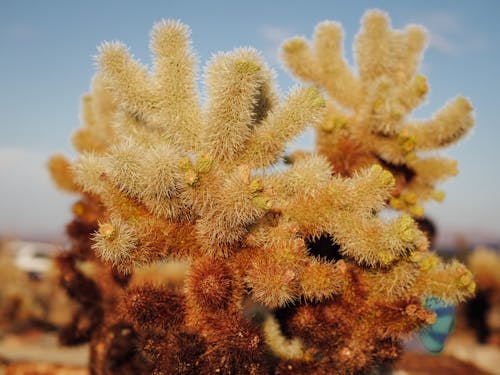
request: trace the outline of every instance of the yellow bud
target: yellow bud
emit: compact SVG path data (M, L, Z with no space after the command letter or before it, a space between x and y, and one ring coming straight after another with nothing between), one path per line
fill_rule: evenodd
M467 291L472 294L475 293L476 289L476 284L475 282L471 282L467 287Z
M80 202L76 202L72 207L72 211L74 215L79 216L83 215L83 214L85 210L84 205Z
M410 242L414 241L415 237L415 232L413 226L414 222L412 218L410 216L406 215L402 215L399 220L400 235L402 240L406 242Z
M466 272L466 273L461 276L460 275L459 281L459 285L463 287L467 286L468 285L472 282L473 278L471 273L470 272Z
M450 171L453 175L457 175L459 172L458 168L458 164L456 160L452 160L450 164Z
M408 211L412 216L420 218L421 217L424 215L424 210L422 206L417 205L413 205L408 207Z
M372 172L373 173L379 173L384 170L383 169L379 164L373 164L370 168L370 169Z
M409 136L407 131L402 131L399 135L397 139L398 144L400 144L405 152L407 153L412 152L415 148L416 144L416 140L413 137Z
M421 96L427 94L429 88L428 86L427 79L422 75L417 75L415 78L414 84L418 94Z
M399 219L399 226L401 230L401 233L405 233L410 231L413 232L414 221L413 220L410 216L406 215L402 215Z
M312 362L314 360L314 356L307 352L305 352L303 358L304 361L307 362ZM290 365L289 367L291 367Z
M313 87L309 87L307 91L308 96L311 98L312 105L315 107L324 107L326 104L324 99L321 95L320 91L317 88Z
M411 138L407 138L403 143L402 146L403 150L407 153L408 153L414 150L416 145L415 142L415 140Z
M325 117L324 121L321 124L321 129L328 133L332 132L335 128L335 118L333 117L334 118L327 116L329 117Z
M390 116L392 119L397 121L401 119L403 117L404 113L400 108L393 108L391 111Z
M272 202L270 198L269 197L258 195L260 196L257 196L253 197L253 201L256 206L264 210L268 210L272 208Z
M375 100L373 104L372 105L372 109L374 112L378 112L384 105L385 104L383 99L379 98L380 99Z
M339 130L343 128L347 125L347 118L343 116L327 116L323 122L322 121L321 128L326 132L331 132L335 130Z
M437 201L441 202L443 201L445 197L445 193L444 191L440 191L434 190L432 193L432 198Z
M416 241L416 246L415 250L418 251L422 251L422 252L428 249L429 247L429 242L426 236L421 236L417 242Z
M461 106L465 109L469 111L471 111L473 108L470 102L465 98L460 96L461 97L456 98L456 100L457 104Z
M294 254L288 249L286 249L284 248L279 254L281 260L286 261L290 264L294 263L296 260L296 258Z
M389 264L395 259L393 255L388 252L384 251L383 251L379 253L379 259L381 264L383 265L387 265Z
M438 263L439 262L437 258L433 256L430 256L423 259L420 264L420 267L422 271L428 271L436 267Z
M199 173L207 173L210 169L212 165L213 161L213 160L209 154L204 154L199 158L197 166L197 169Z
M185 172L193 169L193 165L191 161L188 157L184 157L180 159L179 160L178 165L181 170Z
M462 264L459 263L455 265L455 270L457 275L460 276L461 276L469 272L471 272Z
M387 79L383 81L378 85L380 91L385 91L391 88L391 82Z
M260 179L256 178L258 179L253 179L250 183L249 187L249 191L253 194L254 193L259 192L263 190L263 185L261 179Z
M427 271L431 269L431 262L428 260L431 258L424 258L420 263L420 269L423 271Z
M297 39L292 39L286 42L283 46L283 48L286 52L291 53L296 52L306 47L305 41L303 39L295 38Z
M101 224L99 228L99 233L102 237L106 239L110 239L114 236L115 232L115 228L112 224L108 223L104 223L106 224Z
M386 170L383 170L380 176L381 181L385 184L383 185L391 186L395 184L395 179L393 175L390 171Z
M338 117L334 117L333 122L334 126L336 129L340 129L344 128L347 124L347 118L344 116L336 116Z
M406 203L412 205L416 204L417 200L417 195L413 192L410 191L403 194L402 193L402 197Z
M415 161L417 160L417 156L415 152L409 152L405 157L405 159L406 163L410 164Z
M184 175L185 180L188 185L193 186L198 182L198 177L197 173L193 170L188 170Z
M255 73L259 71L261 69L260 66L252 61L245 60L241 60L241 61L236 62L236 70L240 73Z
M393 175L390 171L383 169L380 165L376 164L375 164L370 167L371 172L375 174L379 174L380 181L385 185L392 185L395 183L395 179Z
M423 258L423 254L422 252L414 251L410 254L409 259L410 261L415 263L419 263Z
M404 206L404 204L402 200L398 198L391 198L390 203L391 207L397 210L399 210L403 208Z
M410 138L409 137L409 133L408 129L404 129L399 133L398 142L402 143L404 139Z
M324 119L326 120L321 123L321 130L322 128L325 132L330 133L335 129L335 125L333 121L329 119Z

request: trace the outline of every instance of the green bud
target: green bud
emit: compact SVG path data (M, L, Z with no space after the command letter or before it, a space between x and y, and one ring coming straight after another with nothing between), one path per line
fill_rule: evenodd
M240 73L254 73L258 72L261 68L260 66L252 61L249 61L244 60L236 62L236 70Z
M212 165L213 161L213 160L209 154L205 154L200 157L197 164L197 169L199 173L207 173L210 169Z
M249 189L252 194L255 193L262 191L263 189L262 181L261 180L257 178L257 179L252 180L249 185Z
M253 201L256 206L264 210L268 210L272 208L272 202L270 198L265 196L260 195L258 196L253 197Z

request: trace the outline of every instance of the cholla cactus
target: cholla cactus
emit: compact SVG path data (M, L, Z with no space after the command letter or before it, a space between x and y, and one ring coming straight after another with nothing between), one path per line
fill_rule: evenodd
M467 263L474 275L477 283L477 292L475 296L466 303L464 311L467 325L475 331L477 340L481 343L498 343L500 336L498 331L498 323L495 328L493 318L498 312L500 305L500 275L498 271L500 268L500 256L498 250L481 246L479 246L467 257Z
M475 275L478 286L478 288L485 291L489 290L494 291L499 295L500 285L500 275L498 271L500 268L500 257L498 251L492 248L482 246L478 246L468 258L467 263L472 271Z
M127 374L146 373L150 370L136 347L136 335L131 326L116 311L124 293L123 289L128 283L130 275L124 275L115 267L102 261L91 249L94 233L99 229L99 224L107 215L101 202L97 196L83 192L80 186L76 183L72 163L64 155L57 154L50 159L48 165L52 178L58 187L67 192L80 194L80 198L72 207L74 218L67 226L66 230L71 240L71 251L62 251L56 258L56 263L61 273L60 283L66 290L68 294L79 306L69 323L59 331L59 341L64 345L78 345L85 342L90 342L90 369L94 374L114 373ZM72 139L75 149L80 153L88 152L97 155L104 155L116 139L113 123L117 107L103 84L101 77L97 76L93 80L91 92L83 97L82 114L82 127L76 131Z
M116 42L102 45L98 59L98 81L113 101L107 102L114 133L112 137L99 135L99 148L83 149L72 168L59 168L61 175L74 179L75 186L102 202L104 209L92 246L99 257L125 273L171 257L189 263L183 289L158 284L130 285L122 299L120 311L124 322L129 323L136 335L138 353L146 359L148 371L159 374L188 373L352 373L366 370L380 362L398 357L400 337L434 320L434 314L423 307L422 298L430 294L455 303L471 294L475 286L467 269L457 262L446 265L428 250L427 239L407 214L386 221L378 216L396 185L392 174L377 164L360 169L346 178L333 173L325 156L305 155L286 170L273 170L289 141L310 125L317 126L325 115L325 102L316 88L296 88L281 102L274 88L273 75L256 51L247 48L215 55L205 70L206 102L201 104L195 88L196 69L187 26L170 21L157 24L153 30L151 47L155 57L152 71L134 61L124 46ZM315 243L324 238L337 244L338 250L323 254L315 251ZM264 325L251 318L256 303L264 313ZM98 373L110 372L110 366L102 365ZM94 351L104 350L95 344Z
M75 308L62 289L58 287L56 281L58 276L51 264L50 268L36 277L25 270L19 268L16 261L17 251L11 248L10 243L0 240L0 337L13 332L19 333L36 327L50 330L64 325L70 317Z
M317 143L319 153L326 156L337 173L349 176L361 168L374 163L379 164L394 173L397 183L390 203L393 208L403 210L415 217L420 217L424 214L421 202L431 199L442 201L445 193L434 188L437 183L458 173L456 161L436 156L427 157L421 152L443 148L458 141L473 126L472 107L466 98L459 96L452 100L429 120L413 120L408 116L424 99L428 91L428 85L425 77L417 71L421 54L426 42L425 30L413 24L402 31L390 29L388 16L380 11L368 11L363 20L363 26L356 39L355 53L359 74L353 72L342 55L342 29L339 24L328 21L319 24L315 30L314 39L311 47L304 38L292 38L283 45L282 55L286 65L295 76L320 88L328 99L328 113L317 129Z
M93 80L91 92L85 95L82 100L82 127L75 132L72 138L73 147L80 153L89 152L94 154L101 155L106 152L115 139L115 132L113 126L113 117L116 111L116 105L102 81L101 77L97 75ZM72 193L80 193L81 189L76 183L71 169L72 165L64 155L56 154L48 161L48 166L52 179L61 190ZM76 216L84 214L83 205L76 205L73 209ZM89 218L89 222L95 220L95 218ZM95 210L90 210L90 212L95 212Z

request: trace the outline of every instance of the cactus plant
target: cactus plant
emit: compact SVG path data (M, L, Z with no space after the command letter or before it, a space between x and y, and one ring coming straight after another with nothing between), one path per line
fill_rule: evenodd
M400 145L396 122L385 123L386 111L370 113L382 85L399 99L401 84L376 76L367 78L375 88L365 88L344 68L328 81L347 107L358 106L376 132L367 134L367 144L389 145L386 164L374 153L344 171L336 171L336 163L321 146L318 154L301 155L288 168L276 168L287 144L310 125L321 129L334 107L317 88L298 87L280 101L271 72L255 49L240 49L215 55L204 71L205 99L202 103L196 90L196 60L190 44L188 27L174 20L157 23L152 32L153 69L138 64L121 43L103 43L97 59L99 68L91 95L84 99L84 126L73 138L80 155L73 163L59 156L51 165L59 185L81 193L103 206L90 244L97 257L122 275L133 274L147 265L174 259L184 262L188 268L182 288L159 283L141 283L120 288L115 305L100 310L133 337L126 346L109 343L120 334L108 327L91 342L94 373L113 373L118 363L143 363L136 371L159 374L188 373L204 374L359 373L398 357L403 337L435 320L435 314L424 307L425 297L432 296L454 303L471 296L475 285L469 271L457 261L446 264L429 250L428 238L406 213L387 220L379 215L393 196L398 177L397 168L387 168L390 163L410 160ZM295 70L313 74L314 65L304 42L285 43L285 51L302 55L294 60ZM421 78L412 77L418 46L413 49L400 79L406 89L416 90L423 85ZM361 53L377 75L384 65L371 55L373 42L360 43ZM425 137L427 147L449 143L448 130L445 139L435 140ZM370 91L370 112L361 97L361 89ZM355 146L345 156L347 160L363 150ZM409 108L418 104L413 95L410 103L397 104ZM386 41L404 43L406 35ZM329 24L317 30L339 31ZM100 289L110 283L99 281ZM415 31L408 38L420 37Z

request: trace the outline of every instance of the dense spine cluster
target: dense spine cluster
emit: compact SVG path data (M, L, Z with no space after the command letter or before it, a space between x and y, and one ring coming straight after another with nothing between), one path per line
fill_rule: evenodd
M190 46L189 29L177 21L157 23L152 33L153 69L138 64L121 43L104 44L97 59L99 67L92 94L84 100L84 126L73 138L80 155L72 164L62 157L52 159L51 166L56 182L65 189L80 191L103 206L91 245L97 256L119 274L137 274L144 266L176 259L188 265L182 286L159 282L122 284L114 296L118 302L101 309L104 315L113 314L112 324L105 323L92 348L95 357L126 364L143 359L141 370L159 374L357 373L398 357L401 337L433 321L435 315L423 307L423 298L431 295L455 304L474 292L470 271L456 261L446 265L428 249L428 240L411 217L405 214L388 220L377 215L392 198L397 181L383 163L373 155L349 173L337 172L334 160L320 147L320 154L301 155L287 169L275 169L288 143L310 125L320 129L335 107L315 88L296 88L280 101L270 71L256 51L245 48L215 55L204 71L205 101L202 105L195 87L196 61ZM334 63L342 73L330 89L339 93L345 106L363 107L364 86L341 64ZM287 42L286 51L301 54L301 59L291 59L296 70L316 75L304 42ZM397 125L383 126L376 121L386 113L366 117L378 126L377 134L389 143ZM94 373L113 373L110 366L102 359ZM374 48L370 42L359 43L364 55ZM133 339L116 342L120 334L129 334ZM404 66L404 82L414 68ZM392 146L393 156L401 157L401 150ZM376 72L384 68L371 57ZM119 344L123 341L133 343L133 348ZM415 55L406 61L416 66ZM382 80L390 90L394 83Z

